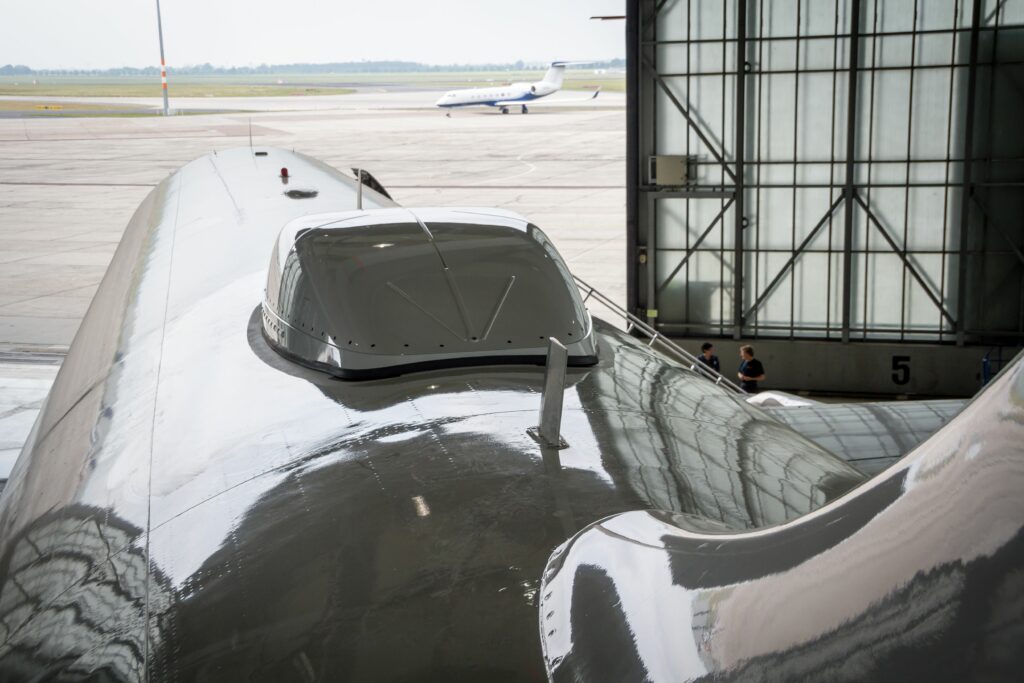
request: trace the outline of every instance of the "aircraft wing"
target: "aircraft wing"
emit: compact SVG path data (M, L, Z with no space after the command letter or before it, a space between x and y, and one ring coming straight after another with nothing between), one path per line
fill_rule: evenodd
M563 103L582 102L590 101L597 98L601 90L599 86L592 95L585 97L566 99L543 100L539 99L526 102L520 100L508 101L500 101L495 103L495 106L513 106L526 105L531 108L538 106Z

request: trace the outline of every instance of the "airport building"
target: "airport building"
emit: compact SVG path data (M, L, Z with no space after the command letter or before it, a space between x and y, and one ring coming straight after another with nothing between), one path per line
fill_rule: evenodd
M1018 121L1024 106L1024 3L989 0L878 0L675 2L627 2L628 106L627 193L628 307L662 332L693 346L710 339L731 366L737 344L754 343L779 388L846 393L969 396L1024 342L1024 131Z

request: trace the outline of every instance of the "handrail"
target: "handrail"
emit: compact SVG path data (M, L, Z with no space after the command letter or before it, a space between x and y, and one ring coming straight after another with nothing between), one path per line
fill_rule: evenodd
M724 386L741 395L746 395L745 391L735 383L706 365L693 355L636 316L619 306L603 294L577 276L573 275L577 285L585 294L584 303L592 297L622 318L627 321L627 332L637 329L649 339L648 347L653 348L658 341L672 353L686 361L680 364L685 368L703 376L717 385Z

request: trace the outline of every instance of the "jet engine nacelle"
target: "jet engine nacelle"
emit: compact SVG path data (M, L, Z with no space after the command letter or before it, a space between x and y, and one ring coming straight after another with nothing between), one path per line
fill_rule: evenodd
M548 95L554 92L558 89L550 84L543 81L538 82L530 85L530 93L536 96L540 97Z

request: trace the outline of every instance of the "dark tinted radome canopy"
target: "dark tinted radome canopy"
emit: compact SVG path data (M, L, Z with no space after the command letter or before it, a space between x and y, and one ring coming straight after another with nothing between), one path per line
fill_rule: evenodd
M306 217L288 224L281 233L271 259L263 311L263 332L272 346L286 357L345 378L375 377L432 367L502 363L537 363L544 358L549 336L568 346L571 364L586 365L597 361L590 319L566 266L544 233L515 214L496 210L420 209L383 209Z

